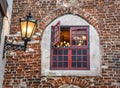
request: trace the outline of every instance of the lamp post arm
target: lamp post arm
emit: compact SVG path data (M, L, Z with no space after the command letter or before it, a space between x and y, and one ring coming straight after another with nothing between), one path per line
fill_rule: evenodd
M26 39L24 42L24 51L26 51L28 41Z
M6 50L10 49L15 50L27 51L26 50L27 46L27 42L29 41L25 40L24 42L24 46L23 44L19 44L15 43L17 44L10 43L12 42L7 41L7 36L5 36L4 44L3 51L3 60L5 57Z

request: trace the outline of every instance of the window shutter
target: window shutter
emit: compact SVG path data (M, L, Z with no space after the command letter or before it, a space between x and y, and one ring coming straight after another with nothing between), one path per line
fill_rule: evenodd
M84 46L88 47L88 26L83 27L85 26L81 27L71 27L70 29L70 33L71 37L70 35L71 39L70 44L73 46L77 46L82 47L82 46L86 47Z
M52 46L53 46L59 42L60 42L60 20L56 25L52 26Z

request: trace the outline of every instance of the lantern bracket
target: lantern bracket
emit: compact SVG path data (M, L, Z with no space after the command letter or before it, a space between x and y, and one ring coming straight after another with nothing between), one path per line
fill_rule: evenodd
M15 50L17 50L26 51L27 43L29 41L24 41L24 44L17 44L19 43L14 44L13 42L9 42L8 40L8 36L5 36L4 44L3 51L3 58L5 58L5 54L6 50L10 49Z
M28 41L31 41L31 38L35 31L37 24L37 20L34 20L31 15L31 13L30 13L24 18L20 18L20 24L21 34L21 38L24 42L24 44L18 44L17 42L13 42L17 39L12 40L12 42L8 41L8 36L5 36L4 44L3 51L3 57L4 59L6 50L10 49L15 50L21 50L26 51L26 49Z

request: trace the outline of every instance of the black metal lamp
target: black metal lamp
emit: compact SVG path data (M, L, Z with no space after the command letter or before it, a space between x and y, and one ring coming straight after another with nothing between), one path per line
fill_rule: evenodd
M26 48L27 42L31 40L31 38L35 31L37 23L37 20L34 20L31 15L31 14L30 12L28 16L25 17L27 18L24 18L20 19L20 25L21 33L21 37L24 42L25 50Z
M31 13L28 14L30 15L28 15L24 18L20 18L20 25L21 33L21 37L24 42L24 45L20 44L15 44L17 43L7 41L7 36L5 36L5 40L4 47L3 58L4 56L4 54L6 50L6 48L11 48L17 50L22 50L26 51L26 47L29 40L30 41L33 34L34 34L37 24L37 20L34 20L31 15Z

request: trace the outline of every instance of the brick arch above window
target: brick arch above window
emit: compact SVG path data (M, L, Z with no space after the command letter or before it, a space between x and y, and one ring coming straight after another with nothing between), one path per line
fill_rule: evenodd
M68 77L56 78L53 77L49 78L47 80L47 77L45 83L40 86L45 87L46 87L47 84L49 87L56 88L89 88L91 84L89 80L82 79L78 77ZM52 81L49 80L50 78L51 80Z
M96 17L95 17L90 13L88 12L84 9L74 7L66 8L60 8L62 7L54 9L51 11L41 20L39 26L40 24L39 30L43 30L44 33L44 29L54 20L59 17L69 14L76 15L82 18L87 21L87 22L93 26L97 29L101 26L100 22L98 21ZM98 32L100 31L98 30L97 30Z
M47 26L43 33L42 37L41 46L41 71L42 69L41 75L44 76L52 75L53 76L69 76L67 75L72 76L100 76L101 74L101 52L100 47L99 36L96 29L85 20L82 18L78 16L70 14L68 14L57 18ZM56 24L59 20L61 23L61 25L80 25L80 26L84 25L88 25L90 28L90 70L74 70L74 71L72 70L68 71L70 70L65 71L67 70L50 70L50 51L51 47L50 49L51 35L51 26Z

